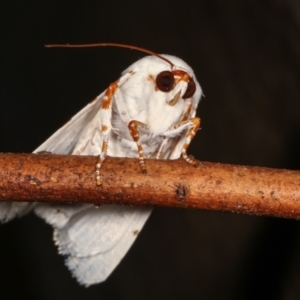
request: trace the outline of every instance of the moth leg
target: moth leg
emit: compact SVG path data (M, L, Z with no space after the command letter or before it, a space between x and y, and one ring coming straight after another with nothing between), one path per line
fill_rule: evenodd
M184 111L179 122L179 123L187 120L190 119L195 116L196 112L196 108L194 106L193 108L193 103L191 99L190 99L186 101L186 106ZM176 142L174 140L172 149L169 153L169 155L168 157L170 158L175 150L179 141L181 140L181 137L179 135Z
M188 163L195 166L196 162L187 155L187 149L199 128L200 126L200 118L195 117L190 119L181 121L175 124L167 131L163 134L168 138L169 137L173 137L176 135L180 135L183 131L187 130L185 137L184 143L181 150L181 154L184 160Z
M186 104L186 107L183 113L180 121L184 121L189 119L187 118L191 118L191 114L192 106L193 104L191 100L188 100Z
M139 128L149 129L147 128L149 127L145 124L141 122L135 120L131 120L128 125L129 132L136 144L138 149L139 161L142 172L146 172L146 168L144 158L144 154L143 149L141 143L140 145Z
M149 131L149 127L145 124L141 122L136 120L132 120L128 112L126 102L124 99L122 92L118 89L115 93L114 98L114 107L116 108L121 119L124 124L127 124L129 131L130 134L137 146L140 166L143 172L147 171L146 170L144 158L144 154L142 146L140 142L139 128L144 130ZM132 72L128 72L127 78L133 74Z
M119 87L127 81L132 74L132 72L128 72L121 77L118 81L111 83L104 93L103 100L100 109L101 126L100 131L101 129L103 139L101 151L96 166L95 175L96 173L96 184L100 186L102 184L101 179L100 173L100 169L105 158L107 153L109 138L111 131L112 105L113 99L117 105L119 101L122 105L118 105L123 109L124 105L124 101L121 93ZM123 112L124 116L123 117L125 122L130 119L127 112Z
M169 143L170 139L171 138L165 138L160 146L156 156L156 159L161 159L165 148L168 143Z
M101 129L103 138L101 151L96 166L96 172L95 170L96 178L96 184L98 185L102 185L100 173L100 169L105 158L107 153L109 135L111 130L111 124L110 126L111 121L112 109L112 103L113 97L118 87L117 82L116 84L115 82L110 84L108 88L106 89L101 106L101 118L102 124Z
M188 156L186 151L199 128L200 126L200 118L193 118L189 120L192 124L192 126L188 131L186 135L186 139L182 149L182 156L185 161L190 164L196 166L196 162Z
M192 100L186 100L186 106L184 111L179 122L180 125L183 121L189 120L187 119L190 117L193 103ZM168 143L170 143L171 139L170 137L166 137L160 146L156 156L156 159L161 159L162 156L166 146L167 146ZM180 139L180 135L175 143L174 141L174 145L171 150L169 155L169 157L176 147L177 144ZM176 125L177 124L173 125L176 126Z

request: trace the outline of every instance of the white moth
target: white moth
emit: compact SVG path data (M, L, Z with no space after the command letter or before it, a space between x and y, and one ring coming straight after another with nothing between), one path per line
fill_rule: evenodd
M187 156L186 151L200 124L200 119L195 117L196 111L202 92L192 69L182 60L176 57L168 55L153 55L142 58L133 64L123 72L119 80L109 85L107 89L79 112L65 125L56 132L33 152L47 151L59 154L92 155L99 155L99 161L96 166L96 184L101 185L100 167L106 156L139 158L141 170L147 169L143 158L170 159L176 159L182 156L189 164L194 164L193 160ZM33 210L41 217L54 227L54 240L59 249L59 253L66 255L66 264L80 284L87 286L104 281L119 263L128 250L151 213L151 208L143 207L131 207L112 205L104 205L97 209L92 204L68 205L33 203L0 203L0 221L4 222Z

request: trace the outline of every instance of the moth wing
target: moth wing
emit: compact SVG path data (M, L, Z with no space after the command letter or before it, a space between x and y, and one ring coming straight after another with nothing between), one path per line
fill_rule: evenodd
M82 139L82 135L83 131L90 127L90 124L94 122L98 119L100 120L100 118L96 118L96 115L99 114L104 93L102 93L93 101L87 105L75 115L63 126L58 130L36 149L33 153L37 153L42 151L46 151L51 152L57 154L71 154L79 140Z
M69 221L73 216L79 213L84 210L88 207L90 207L93 205L85 204L57 204L37 203L34 210L37 215L42 218L49 224L58 229L63 228Z
M119 263L134 241L151 213L152 208L126 207L111 205L105 205L96 210L94 207L89 207L79 213L74 215L64 227L55 230L54 235L55 242L59 247L59 252L64 255L67 255L66 263L69 268L80 284L88 286L105 280Z
M73 116L71 120L58 130L32 153L37 153L43 151L47 151L58 154L71 154L79 140L83 141L83 140L89 133L88 131L97 126L89 126L96 122L100 122L100 118L95 117L100 109L104 93L102 93L92 102L87 105L74 116ZM35 203L19 202L2 202L0 205L0 222L6 222L18 216L19 217L26 214L33 209L36 205ZM54 220L56 220L57 215L53 218L48 214L49 223ZM101 140L99 133L94 137ZM94 155L91 151L95 149L90 149L90 155ZM100 145L98 140L99 149L102 146ZM82 133L85 129L85 134ZM95 155L99 153L98 147L98 151ZM62 212L60 215L63 216Z
M41 151L46 151L57 154L67 154L90 155L99 155L102 144L101 126L100 110L104 92L75 115L72 119L56 132L34 151L35 154ZM44 219L48 223L58 229L66 225L67 222L75 215L88 207L93 205L84 205L80 204L76 205L58 204L48 204L41 203L36 204L35 211L37 215Z
M20 217L26 214L33 209L34 203L20 202L1 202L0 205L0 222L4 223L9 221L12 219L17 216Z
M47 204L37 204L35 210L37 214L54 227L54 238L61 254L66 255L66 263L69 268L80 284L87 286L104 281L119 263L133 243L138 233L142 228L149 216L152 210L151 208L140 208L124 206L108 205L104 205L97 209L92 205L69 205ZM100 108L101 108L102 94L95 101L84 108L78 113L64 126L55 133L39 147L34 152L47 151L62 154L95 155L100 154L102 144Z

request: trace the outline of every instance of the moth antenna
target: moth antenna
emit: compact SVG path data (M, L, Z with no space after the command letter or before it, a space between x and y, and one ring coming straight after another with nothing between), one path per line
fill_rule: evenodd
M169 64L170 64L171 68L174 68L174 64L169 60L153 51L140 47L131 45L116 43L96 43L94 44L55 44L45 45L46 48L81 48L109 46L114 47L127 48L135 50L146 53L152 55L153 55L163 60Z

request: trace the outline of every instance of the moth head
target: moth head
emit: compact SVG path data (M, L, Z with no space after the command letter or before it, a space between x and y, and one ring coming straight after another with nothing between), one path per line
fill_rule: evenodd
M156 90L158 90L164 93L167 93L168 95L166 98L167 103L171 106L176 105L180 99L187 99L193 97L196 91L197 86L192 76L189 75L186 71L180 70L173 70L169 71L165 70L157 74L155 81L156 86Z
M200 86L191 67L182 60L174 56L161 54L160 57L152 56L141 59L141 64L138 65L140 70L142 64L145 66L144 71L146 75L148 72L148 79L152 82L155 92L160 94L160 99L165 99L166 103L171 106L175 106L180 101L185 101L189 99L196 101L201 98L202 91ZM159 58L164 57L167 61L164 61ZM171 62L171 65L167 62Z
M176 104L185 102L189 100L193 101L196 105L198 103L202 94L201 88L191 67L180 58L170 55L161 54L158 56L147 56L142 58L123 71L122 75L129 73L135 75L135 80L139 77L141 81L139 85L142 89L145 96L149 91L149 101L154 94L157 101L165 101L167 105L176 107ZM161 58L167 59L163 61Z

